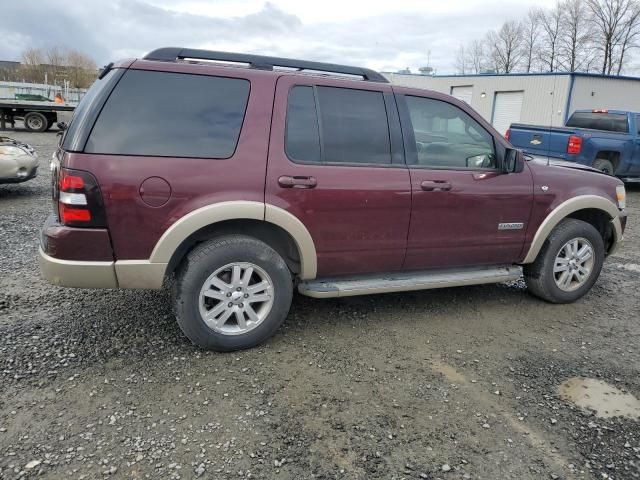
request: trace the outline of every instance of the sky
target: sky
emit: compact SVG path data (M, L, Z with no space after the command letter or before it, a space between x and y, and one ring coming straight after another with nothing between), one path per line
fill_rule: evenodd
M0 60L19 60L25 48L58 45L77 49L92 56L99 66L120 58L142 56L153 49L165 46L177 46L269 55L363 66L383 71L394 71L408 67L417 72L417 68L429 65L439 73L454 73L454 59L459 46L482 36L490 29L497 29L505 20L522 18L530 7L553 7L555 0L524 0L513 2L490 0L399 0L375 1L319 0L139 0L0 0L0 39Z

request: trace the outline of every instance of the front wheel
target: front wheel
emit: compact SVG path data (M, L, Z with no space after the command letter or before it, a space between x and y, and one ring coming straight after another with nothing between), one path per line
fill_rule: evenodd
M291 273L281 256L268 245L254 238L238 235L230 235L210 240L199 245L191 251L178 269L174 286L174 304L178 323L185 335L195 344L207 350L230 351L249 348L261 343L272 336L285 319L291 304L293 287Z
M570 303L580 298L589 291L599 276L603 264L605 251L604 242L599 232L590 224L580 220L572 219L565 219L553 229L534 262L524 266L524 276L529 291L536 296L553 303Z

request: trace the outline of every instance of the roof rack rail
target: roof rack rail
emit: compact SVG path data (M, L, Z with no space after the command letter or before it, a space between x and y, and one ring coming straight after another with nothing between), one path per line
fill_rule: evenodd
M267 70L271 70L275 67L293 68L299 70L309 70L358 76L367 81L389 83L387 79L379 73L370 69L327 63L256 55L194 49L174 47L167 47L154 50L143 58L147 60L172 61L183 59L197 59L247 64L252 68Z

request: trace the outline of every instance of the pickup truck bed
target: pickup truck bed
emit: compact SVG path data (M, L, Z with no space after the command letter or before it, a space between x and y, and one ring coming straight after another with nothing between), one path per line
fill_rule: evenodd
M508 133L508 140L516 147L531 155L549 157L593 167L610 174L625 178L640 177L640 138L638 134L637 114L629 112L611 112L604 110L575 112L564 127L554 127L518 124L512 124ZM588 125L602 128L583 128L574 125Z

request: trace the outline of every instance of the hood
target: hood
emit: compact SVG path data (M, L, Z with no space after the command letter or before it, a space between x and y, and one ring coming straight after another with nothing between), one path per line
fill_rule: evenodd
M561 167L604 175L608 175L607 174L597 169L587 166L573 162L566 161L549 157L550 158L545 157L526 155L526 157L532 157L529 161L533 162L538 165L547 165L557 167Z

